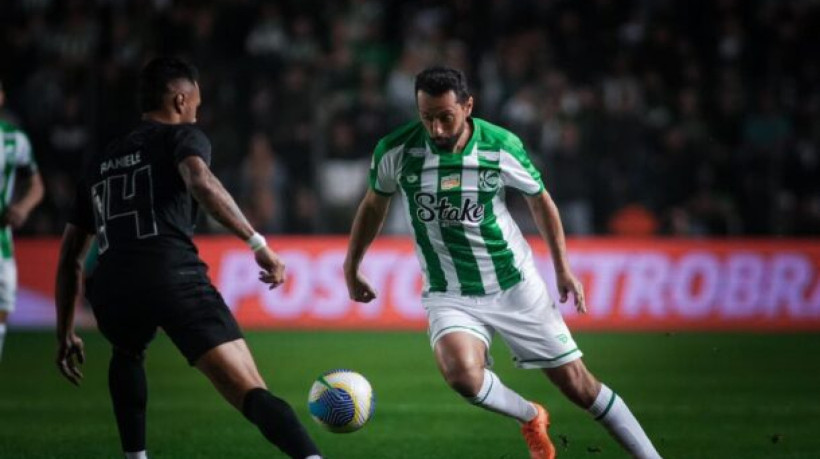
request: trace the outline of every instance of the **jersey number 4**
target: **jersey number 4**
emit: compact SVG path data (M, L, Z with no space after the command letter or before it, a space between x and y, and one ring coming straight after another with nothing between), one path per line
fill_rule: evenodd
M91 190L98 242L99 252L103 254L110 246L108 230L108 224L115 219L128 219L132 221L134 229L133 234L125 234L117 233L115 239L132 238L143 239L158 235L158 230L153 205L153 190L151 166L147 165L124 174L110 176L94 185Z

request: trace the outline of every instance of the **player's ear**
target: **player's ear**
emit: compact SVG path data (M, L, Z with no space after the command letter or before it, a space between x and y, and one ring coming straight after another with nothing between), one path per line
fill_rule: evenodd
M186 103L185 96L183 93L176 93L173 98L174 108L176 112L180 114L183 113L185 104Z
M474 105L474 101L473 96L469 96L467 100L465 101L464 106L465 112L468 117L471 115L473 108Z

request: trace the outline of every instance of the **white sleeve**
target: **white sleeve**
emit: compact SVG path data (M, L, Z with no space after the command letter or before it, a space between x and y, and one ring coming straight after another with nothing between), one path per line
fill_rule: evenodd
M378 193L390 195L396 192L398 183L398 165L401 151L404 146L399 146L380 154L374 155L371 163L370 184L372 189Z
M504 185L515 188L528 195L534 195L539 193L543 190L544 186L539 173L532 164L528 157L522 153L515 155L502 149L500 160L500 168Z
M36 164L33 157L30 141L27 136L21 131L15 132L16 158L16 167L27 167L36 171Z

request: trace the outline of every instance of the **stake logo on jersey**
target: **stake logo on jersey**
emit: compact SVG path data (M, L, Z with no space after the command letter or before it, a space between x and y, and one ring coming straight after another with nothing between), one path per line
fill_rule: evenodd
M447 197L442 198L437 200L435 193L419 192L415 194L414 199L418 207L416 214L421 221L427 223L437 220L444 226L460 224L464 222L479 223L483 221L485 213L485 206L468 198L463 201L460 207L452 205Z

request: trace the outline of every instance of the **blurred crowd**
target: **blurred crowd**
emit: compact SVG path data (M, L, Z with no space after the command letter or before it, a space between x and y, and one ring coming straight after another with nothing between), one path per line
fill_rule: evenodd
M71 205L72 188L84 156L99 149L138 120L135 96L136 75L144 61L157 54L182 54L200 68L203 99L199 122L214 144L213 167L259 230L269 233L342 233L348 230L356 204L364 192L370 155L377 139L415 116L414 76L428 64L446 64L466 71L476 99L475 115L513 130L522 138L558 204L569 234L677 235L820 235L820 3L816 0L451 0L447 1L307 0L268 1L256 0L3 0L0 4L0 75L9 99L1 116L17 122L28 132L47 184L47 198L24 230L32 234L59 234ZM526 229L535 230L520 200L511 199L510 206ZM391 218L387 231L406 232L403 220ZM202 231L218 231L215 223L202 221Z

